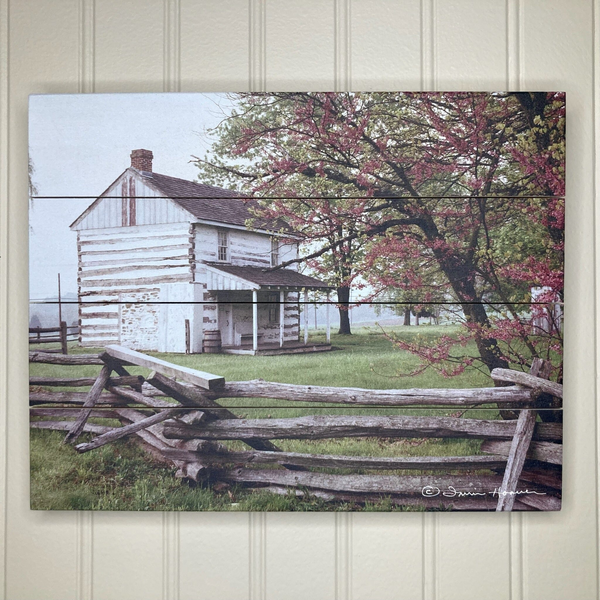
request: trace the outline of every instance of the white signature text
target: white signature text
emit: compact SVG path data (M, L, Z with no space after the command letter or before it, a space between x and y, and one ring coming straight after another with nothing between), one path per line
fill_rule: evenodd
M542 495L546 495L546 493L536 491L527 489L523 490L509 491L496 488L490 491L483 491L457 490L452 486L448 486L444 491L438 487L429 485L422 488L422 496L431 498L432 497L436 497L441 495L448 498L473 497L477 497L491 495L492 497L496 497L512 495L525 495L529 494Z

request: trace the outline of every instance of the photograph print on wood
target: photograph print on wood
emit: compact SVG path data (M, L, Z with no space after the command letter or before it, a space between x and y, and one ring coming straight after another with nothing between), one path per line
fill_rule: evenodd
M284 93L47 95L30 97L29 209L30 213L30 403L31 508L39 510L402 511L555 511L561 508L565 170L565 94L556 92Z

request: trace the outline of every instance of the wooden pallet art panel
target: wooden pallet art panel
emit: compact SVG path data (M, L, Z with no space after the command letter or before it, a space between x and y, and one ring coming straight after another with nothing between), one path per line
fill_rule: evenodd
M38 510L401 511L556 511L562 506L562 460L565 162L565 94L556 92L484 93L282 93L69 95L30 97L30 390L31 508Z

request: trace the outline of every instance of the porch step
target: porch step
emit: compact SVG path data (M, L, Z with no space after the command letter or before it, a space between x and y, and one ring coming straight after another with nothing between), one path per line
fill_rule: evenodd
M307 345L299 344L298 345L281 347L277 346L259 348L256 352L250 347L223 347L221 352L229 354L248 355L267 356L271 356L289 354L302 354L307 353L331 351L333 347L329 344L312 344Z

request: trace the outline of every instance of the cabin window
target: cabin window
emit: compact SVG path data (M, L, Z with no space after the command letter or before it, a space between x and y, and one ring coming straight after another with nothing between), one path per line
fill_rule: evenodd
M218 230L218 260L226 263L229 259L229 236L227 230Z
M271 237L271 266L277 266L279 263L279 240L275 237Z
M279 293L268 293L268 321L270 325L279 324L280 320L280 298Z

